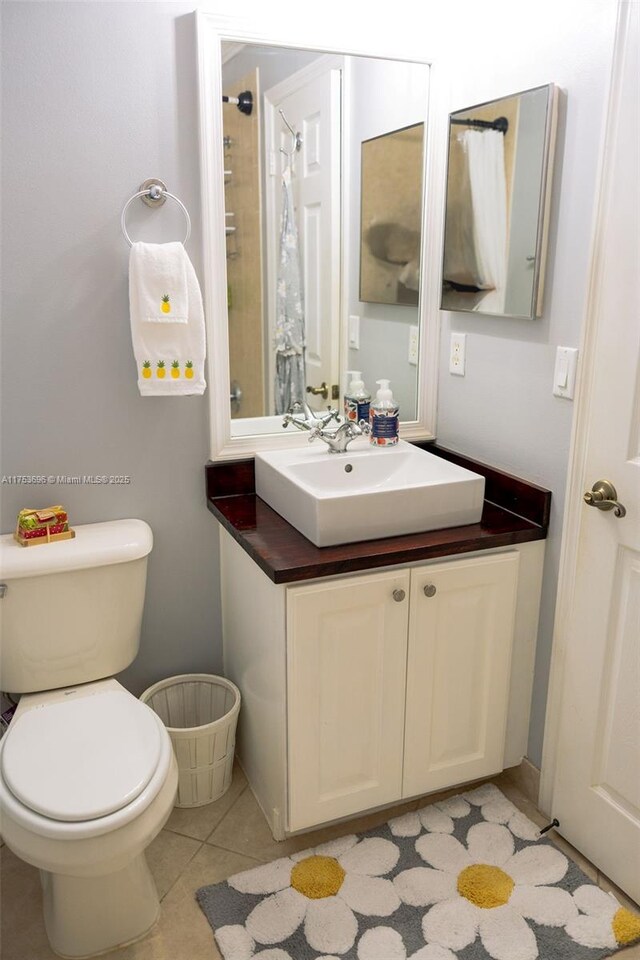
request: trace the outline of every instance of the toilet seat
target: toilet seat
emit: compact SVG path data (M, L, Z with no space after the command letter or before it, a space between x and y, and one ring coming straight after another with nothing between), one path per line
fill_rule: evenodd
M138 729L141 715L150 719L157 732L159 748L155 765L147 782L135 796L123 799L115 811L91 819L61 820L40 812L29 805L33 803L42 808L50 807L41 783L37 798L29 794L29 803L22 801L13 791L5 775L5 767L10 777L15 768L12 760L14 737L16 746L20 747L19 716L15 717L8 731L0 741L0 810L21 828L32 834L56 840L77 840L99 836L117 830L139 817L156 798L167 780L173 759L173 748L165 726L155 713L125 690L114 679L85 685L81 687L45 693L42 701L23 714L23 719L31 713L42 714L41 730L45 729L47 715L54 705L72 694L78 695L78 705L82 700L96 699L101 703L98 712L103 713L107 726L110 718L109 710L115 701L105 698L108 692L118 692L127 702L123 709L133 711L133 728ZM98 738L92 744L95 764L104 759L102 744ZM104 769L106 777L115 776L117 764L122 755L118 754L115 767L112 761ZM39 770L33 767L33 780L39 782ZM96 729L104 729L105 725L96 720ZM77 766L82 768L83 760L77 756ZM140 783L146 778L139 775ZM81 712L74 716L87 716ZM8 751L9 761L4 760ZM145 771L153 764L151 760Z
M18 717L2 755L1 766L3 779L11 792L24 806L48 818L65 822L94 820L115 813L135 800L149 783L158 765L161 752L161 734L152 712L124 690L108 690L77 697L72 689L67 699L41 706Z

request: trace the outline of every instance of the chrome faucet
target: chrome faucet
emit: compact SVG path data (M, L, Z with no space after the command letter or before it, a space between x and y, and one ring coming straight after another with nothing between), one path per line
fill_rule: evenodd
M327 413L323 414L313 411L305 401L300 402L296 401L292 406L288 412L284 415L282 425L285 429L290 423L298 429L311 432L317 429L322 429L328 425L332 420L338 420L339 416L338 411L329 408Z
M341 423L335 431L328 431L319 426L310 431L309 442L317 438L321 439L327 444L329 453L345 453L349 444L352 440L369 432L369 426L363 419L359 424L354 421L348 420Z

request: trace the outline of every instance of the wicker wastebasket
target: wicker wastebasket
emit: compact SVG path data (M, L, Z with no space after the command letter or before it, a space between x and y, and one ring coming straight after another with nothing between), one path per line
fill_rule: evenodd
M226 678L205 674L186 674L163 680L149 687L140 697L163 721L171 738L179 770L179 780L176 807L197 807L211 802L222 796L231 785L237 720L241 702L240 690Z

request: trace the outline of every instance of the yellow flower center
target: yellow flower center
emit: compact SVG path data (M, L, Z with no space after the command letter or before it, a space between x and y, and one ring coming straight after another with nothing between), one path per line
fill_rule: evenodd
M342 885L346 872L335 858L316 855L312 855L295 864L291 872L291 886L304 896L310 899L319 899L334 896L339 890Z
M640 937L640 917L623 907L620 907L616 912L612 920L612 927L614 935L618 944L623 945L630 943Z
M504 905L508 902L514 887L514 882L510 876L498 867L485 864L474 864L462 870L458 877L457 884L457 889L460 895L478 907L488 909Z

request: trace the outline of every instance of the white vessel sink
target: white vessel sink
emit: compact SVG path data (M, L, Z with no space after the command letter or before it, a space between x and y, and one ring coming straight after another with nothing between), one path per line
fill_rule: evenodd
M256 493L270 506L318 547L420 532L479 522L482 512L485 482L483 477L403 441L392 447L373 449L365 438L353 442L345 454L329 454L321 441L309 447L257 453L255 459Z

